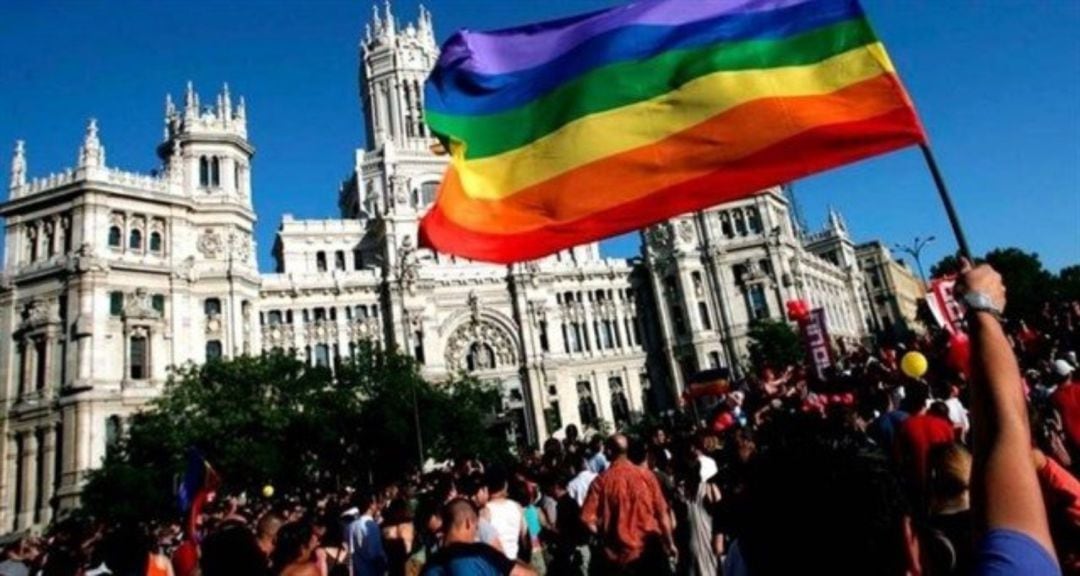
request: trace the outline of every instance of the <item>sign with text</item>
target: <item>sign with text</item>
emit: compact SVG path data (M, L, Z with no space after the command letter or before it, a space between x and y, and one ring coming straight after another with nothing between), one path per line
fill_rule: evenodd
M824 309L818 308L811 311L800 321L803 337L810 363L819 380L824 380L826 370L833 365L832 351L829 340Z
M966 332L966 326L963 306L956 298L954 292L956 281L955 275L933 279L930 284L930 289L927 294L927 305L938 324L952 335Z

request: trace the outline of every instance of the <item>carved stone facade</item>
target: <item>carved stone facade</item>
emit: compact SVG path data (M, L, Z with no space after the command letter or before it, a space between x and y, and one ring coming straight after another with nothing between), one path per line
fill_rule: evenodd
M432 381L447 381L464 372L500 388L503 400L499 421L509 436L535 444L572 423L586 429L627 423L645 411L672 408L689 372L713 366L739 367L745 354L747 326L756 318L780 318L786 300L798 297L827 309L832 333L850 341L864 337L867 306L853 247L838 217L818 236L795 229L786 197L779 189L642 230L642 259L604 259L597 244L582 245L535 261L506 266L477 263L417 247L417 223L432 203L448 159L431 152L432 136L422 121L423 83L438 54L430 15L422 9L417 23L401 27L388 7L375 13L361 44L361 91L367 138L337 196L341 219L299 220L284 215L273 248L276 271L260 274L256 267L250 176L252 155L243 98L234 106L226 86L213 106L203 106L189 83L182 109L165 100L165 137L156 150L163 165L150 176L108 168L99 125L90 121L74 168L44 178L28 179L26 145L16 143L7 202L0 205L6 228L4 267L0 275L0 397L4 412L0 450L0 532L40 525L75 503L88 471L99 464L129 416L161 392L171 366L278 349L332 368L366 342L411 353Z

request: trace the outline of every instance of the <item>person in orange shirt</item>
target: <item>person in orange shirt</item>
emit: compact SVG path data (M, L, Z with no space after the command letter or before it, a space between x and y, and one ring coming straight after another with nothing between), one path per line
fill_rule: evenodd
M669 558L677 558L669 507L662 493L659 481L651 471L635 465L627 458L628 442L625 436L617 434L608 439L607 447L611 462L610 467L592 483L581 513L581 520L590 531L598 535L601 541L602 552L598 559L602 574L627 574L664 575L670 573Z

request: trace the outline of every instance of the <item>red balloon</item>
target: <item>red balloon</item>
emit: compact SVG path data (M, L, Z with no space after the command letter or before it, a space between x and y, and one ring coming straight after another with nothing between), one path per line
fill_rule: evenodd
M950 335L949 345L946 357L946 363L949 367L958 372L969 375L970 359L970 341L966 333L960 332Z

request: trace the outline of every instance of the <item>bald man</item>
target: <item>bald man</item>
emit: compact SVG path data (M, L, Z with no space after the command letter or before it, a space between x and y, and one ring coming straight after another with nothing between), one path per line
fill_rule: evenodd
M444 534L443 547L438 550L427 563L422 574L428 576L536 576L535 572L523 564L513 562L500 552L488 544L476 542L479 519L476 509L472 503L465 499L460 498L449 501L444 507L441 514Z
M623 434L615 434L606 443L611 466L592 483L581 514L582 521L588 529L599 536L602 542L601 573L662 575L670 573L669 557L677 557L668 505L662 493L660 484L654 473L647 469L635 465L627 458L628 440Z

